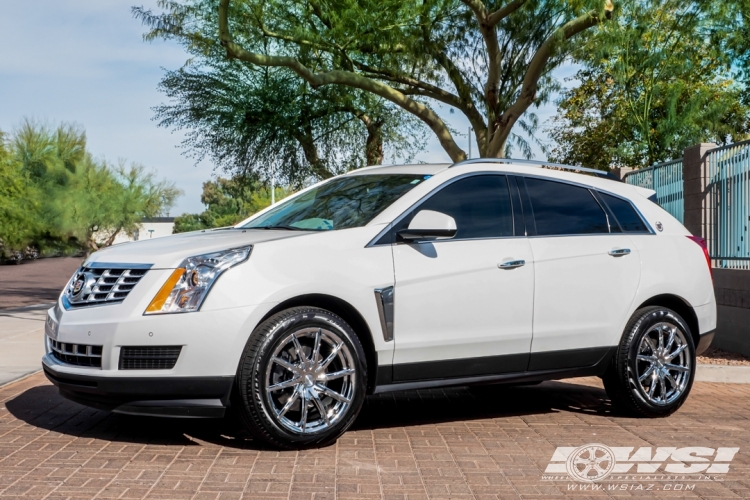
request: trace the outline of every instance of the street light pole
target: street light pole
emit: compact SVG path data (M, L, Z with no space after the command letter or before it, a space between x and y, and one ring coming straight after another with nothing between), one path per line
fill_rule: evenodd
M473 127L469 127L468 138L468 159L471 159L472 155L472 146L471 135L473 131Z

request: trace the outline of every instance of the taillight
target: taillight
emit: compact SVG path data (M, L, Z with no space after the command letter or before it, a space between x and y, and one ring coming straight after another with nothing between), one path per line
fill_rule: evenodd
M701 237L691 235L686 237L693 241L701 247L703 251L711 276L713 281L713 277L711 259L708 250L706 240Z

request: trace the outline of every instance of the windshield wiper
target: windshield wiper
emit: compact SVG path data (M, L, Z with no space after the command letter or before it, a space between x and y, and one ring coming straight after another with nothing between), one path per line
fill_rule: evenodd
M289 225L268 225L266 226L262 226L251 228L254 229L260 229L271 230L278 229L298 231L311 231L315 229L302 228Z

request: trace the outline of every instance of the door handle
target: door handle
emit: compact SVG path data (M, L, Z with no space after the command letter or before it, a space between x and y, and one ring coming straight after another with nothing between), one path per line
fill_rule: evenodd
M621 248L617 249L613 249L608 252L610 256L618 257L621 256L627 255L631 253L631 250L627 248Z
M512 260L501 263L498 264L498 268L503 269L512 269L524 266L525 264L525 260Z

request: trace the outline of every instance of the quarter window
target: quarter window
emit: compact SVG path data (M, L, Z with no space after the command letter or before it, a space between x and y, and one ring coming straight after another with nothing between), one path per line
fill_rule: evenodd
M526 178L525 182L532 205L537 235L543 236L609 233L609 227L606 215L599 204L588 189L559 182L530 178Z
M599 192L599 194L615 216L623 232L632 233L649 233L649 230L630 202L605 193Z
M507 178L502 175L478 175L465 178L452 183L439 191L416 208L402 223L403 227L407 227L412 217L421 210L432 210L449 215L455 219L457 227L456 239L503 237L513 236L513 217Z

